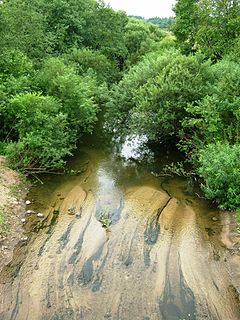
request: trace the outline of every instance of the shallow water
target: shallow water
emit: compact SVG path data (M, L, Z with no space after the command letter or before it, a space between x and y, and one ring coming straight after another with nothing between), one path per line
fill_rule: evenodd
M226 264L226 249L220 241L222 227L220 219L213 221L212 217L218 217L218 211L208 203L196 197L193 188L189 188L189 180L167 177L156 177L152 172L161 172L161 165L176 157L169 150L163 149L157 156L145 147L142 153L142 140L134 142L133 147L127 143L117 147L108 145L104 137L100 135L85 141L69 164L69 169L81 172L77 175L49 176L41 177L44 184L39 184L32 188L28 196L32 203L28 208L44 214L44 220L32 215L28 217L26 229L29 239L27 244L23 243L16 249L13 260L3 271L0 278L0 320L60 320L82 319L147 320L212 319L235 320L240 319L240 308L238 296L231 283ZM99 220L102 213L106 213L112 226L105 230Z

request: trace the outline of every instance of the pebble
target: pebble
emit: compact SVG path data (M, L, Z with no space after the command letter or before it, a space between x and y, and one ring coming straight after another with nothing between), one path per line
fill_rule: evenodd
M30 205L31 203L31 201L30 200L26 200L25 203L26 205Z
M22 237L21 240L22 241L27 241L28 239L27 235L26 237Z
M74 215L75 213L75 208L68 208L68 214L70 215Z
M34 214L36 212L32 210L27 210L26 213L29 214Z
M41 213L37 213L37 217L40 218L44 218L44 215Z
M214 221L215 221L219 220L215 217L212 217L213 222Z
M23 217L21 220L22 223L25 223L26 221L25 217L24 219Z

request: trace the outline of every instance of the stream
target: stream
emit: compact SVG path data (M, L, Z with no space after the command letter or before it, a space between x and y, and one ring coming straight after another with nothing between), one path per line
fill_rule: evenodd
M0 278L0 320L105 320L184 320L203 319L240 320L240 308L239 297L230 280L228 267L226 263L227 250L220 239L222 228L218 210L208 202L196 196L194 188L187 179L156 175L158 166L171 162L172 157L178 157L170 151L163 150L156 156L149 150L141 148L141 138L132 144L126 141L123 145L109 146L100 133L98 138L92 136L79 148L69 164L69 173L64 175L40 177L44 183L34 185L27 196L31 203L26 209L42 213L45 218L39 218L34 214L28 215L25 229L28 241L20 244L15 250L13 261L3 269ZM104 229L100 221L103 216L111 223L110 228Z

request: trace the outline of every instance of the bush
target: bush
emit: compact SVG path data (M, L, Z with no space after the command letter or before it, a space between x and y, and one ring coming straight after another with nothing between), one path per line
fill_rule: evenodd
M33 70L33 66L31 61L25 54L20 51L16 49L5 49L1 51L0 56L0 74L4 74L7 78L10 75L17 77L24 75L28 75Z
M103 54L99 51L96 51L88 49L81 49L73 48L71 51L64 55L64 60L68 63L73 63L76 68L78 74L83 75L87 74L91 72L95 75L99 83L106 82L109 84L113 84L117 80L119 71L117 69L116 65L111 61Z
M0 141L0 155L5 155L6 153L7 148L9 143L8 142Z
M182 121L186 115L185 107L190 103L194 103L203 97L206 93L208 89L208 83L210 80L208 70L209 66L208 63L202 63L201 59L197 57L187 57L182 55L177 51L173 49L171 50L165 50L147 55L143 60L129 71L118 85L113 88L112 97L108 105L108 114L113 128L122 130L124 127L138 134L146 134L148 138L155 140L172 136L178 136Z
M205 145L218 142L234 144L240 142L240 107L240 65L227 59L223 59L223 60L210 67L210 71L214 80L207 93L200 101L188 105L186 109L188 113L182 124L183 134L183 139L182 143L183 145L186 141L190 148L201 148Z
M198 173L204 179L203 189L207 197L216 201L220 206L222 208L237 209L240 205L240 145L236 145L222 144L218 143L216 144L210 144L206 147L200 151L199 158L199 166Z
M99 96L99 92L100 88L92 77L82 77L78 75L73 67L68 66L59 58L51 58L46 60L43 68L39 73L36 80L38 86L46 95L53 96L61 102L61 111L67 116L70 127L79 135L84 132L91 132L97 119L98 107L94 100L94 98Z
M17 119L17 122L15 126L19 136L18 142L13 143L8 146L6 150L7 155L10 162L14 168L27 170L40 171L56 169L62 168L65 163L64 157L71 154L74 140L68 127L67 116L60 112L60 104L53 97L43 96L33 93L16 95L11 101L12 112L14 113Z

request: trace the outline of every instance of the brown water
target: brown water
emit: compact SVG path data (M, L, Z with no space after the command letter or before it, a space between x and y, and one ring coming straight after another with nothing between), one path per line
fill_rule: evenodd
M222 227L220 219L213 221L212 217L218 217L218 212L208 203L197 198L186 180L167 177L155 177L151 172L155 164L144 166L142 153L135 152L126 143L119 154L98 142L89 140L78 152L69 165L72 169L82 171L79 175L68 175L53 177L43 177L44 184L33 187L28 197L32 202L30 208L44 214L45 218L41 220L34 215L29 217L26 225L29 241L19 246L14 255L14 260L3 271L0 278L0 320L70 320L74 319L99 320L109 319L116 320L148 320L210 319L235 320L240 319L240 305L236 291L231 283L226 262L226 249L220 241ZM99 218L104 211L110 216L112 223L108 230L102 227ZM146 157L151 158L149 149ZM162 156L163 163L167 157Z

